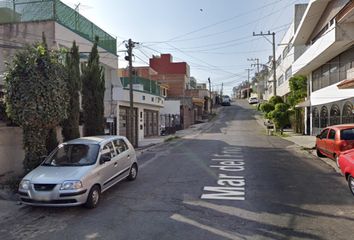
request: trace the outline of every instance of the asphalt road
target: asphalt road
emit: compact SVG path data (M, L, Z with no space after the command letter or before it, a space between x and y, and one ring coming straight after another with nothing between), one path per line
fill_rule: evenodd
M133 182L124 181L103 194L99 208L88 210L80 207L70 208L39 208L24 206L0 220L0 239L136 239L189 239L194 240L217 239L353 239L354 219L354 197L349 193L344 178L320 160L303 151L291 143L276 136L268 136L254 118L255 110L243 101L221 109L216 119L208 125L209 127L197 134L158 146L142 154L139 159L140 169L138 179Z

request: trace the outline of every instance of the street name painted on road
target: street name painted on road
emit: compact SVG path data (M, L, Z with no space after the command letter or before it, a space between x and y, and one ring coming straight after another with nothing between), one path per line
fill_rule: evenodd
M241 148L237 147L224 147L221 155L215 154L213 159L211 160L215 162L213 165L210 165L211 168L215 168L228 174L222 173L218 174L218 180L217 182L218 186L205 186L202 190L206 192L201 195L201 199L208 199L231 200L245 200L245 178L240 174L245 170L243 157L242 153Z

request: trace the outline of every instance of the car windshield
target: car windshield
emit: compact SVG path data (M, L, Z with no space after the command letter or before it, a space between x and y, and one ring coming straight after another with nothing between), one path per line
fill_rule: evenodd
M47 166L80 166L91 165L95 163L96 161L99 149L99 145L95 144L62 144L57 147L50 156L44 161L42 165Z
M354 128L350 128L352 129L347 129L341 130L340 134L341 136L341 140L354 140Z

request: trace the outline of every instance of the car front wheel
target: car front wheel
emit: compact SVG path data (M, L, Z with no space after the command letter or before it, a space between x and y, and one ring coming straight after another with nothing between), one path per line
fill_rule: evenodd
M317 147L316 150L316 152L318 157L324 157L324 156Z
M94 185L91 189L88 195L86 203L84 205L85 207L90 209L95 208L96 208L99 202L101 193L98 185Z
M137 177L138 172L138 168L136 163L134 163L131 167L130 172L127 178L128 180L132 181L136 179Z
M348 185L350 190L353 195L354 195L354 179L350 174L348 177Z

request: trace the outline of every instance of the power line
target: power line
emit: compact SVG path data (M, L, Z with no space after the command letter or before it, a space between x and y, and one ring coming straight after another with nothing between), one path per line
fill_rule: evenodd
M211 27L215 26L231 21L235 19L256 11L264 8L273 4L283 1L284 0L279 0L272 2L251 10L231 17L214 23L208 25L192 31L188 32L184 34L179 35L169 39L170 40L164 41L166 42L170 42L173 40L178 39L184 36L190 35L197 32L207 29Z

